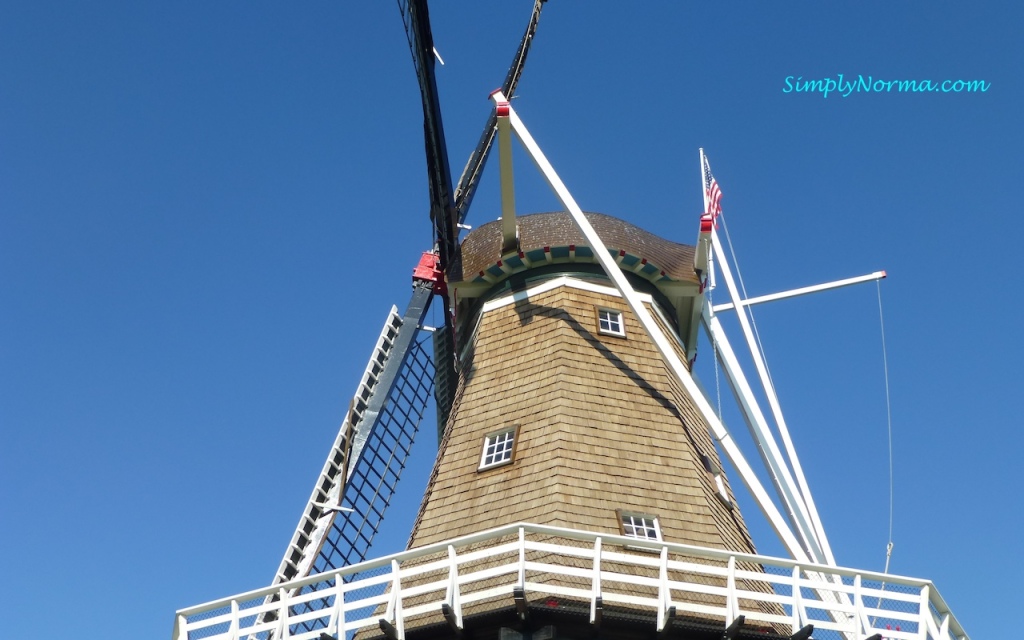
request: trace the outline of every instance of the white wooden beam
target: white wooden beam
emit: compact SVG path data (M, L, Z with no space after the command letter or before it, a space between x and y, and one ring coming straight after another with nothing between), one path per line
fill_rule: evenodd
M737 316L757 371L782 440L814 531L815 537L823 555L820 561L825 564L834 565L835 561L797 455L794 447L773 385L768 374L767 367L758 347L745 309L740 308ZM742 306L741 298L716 230L712 229L711 235L713 254L717 257L722 277L726 284L731 299Z
M824 563L821 550L798 487L793 479L772 433L718 318L710 314L705 306L703 317L703 323L709 338L716 348L716 353L753 438L778 494L786 510L787 516L799 535L810 558L815 562Z
M740 302L740 306L747 306L819 292L853 285L861 283L884 279L888 276L885 271L878 271L870 274L817 285L809 286L777 293L745 299ZM731 302L713 306L713 311L717 313L723 311L734 309L736 305Z
M712 436L720 445L791 556L798 561L808 560L806 553L747 461L735 441L721 422L684 365L623 273L614 262L607 248L514 110L509 107L509 119L513 130L560 201L580 228L596 257L664 359L667 365L689 395L707 423ZM499 91L491 96L496 102L505 100Z
M507 101L496 102L499 157L499 165L502 211L502 235L503 239L502 256L518 249L518 237L516 220L511 136L508 114L510 107Z

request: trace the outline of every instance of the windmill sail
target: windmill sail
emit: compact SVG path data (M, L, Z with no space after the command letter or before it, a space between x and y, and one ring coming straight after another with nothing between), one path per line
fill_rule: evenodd
M422 337L411 331L402 336L401 327L411 319L399 317L396 307L392 307L357 389L348 414L333 445L275 578L279 582L359 562L365 557L405 465L430 396L433 368Z
M455 203L457 216L460 223L464 221L476 191L482 171L494 142L497 123L497 113L492 110L479 141L464 169L455 191ZM524 68L527 56L539 23L540 14L546 0L536 0L525 32L502 85L501 90L505 96L513 96Z
M430 288L419 287L404 318L392 307L363 374L345 420L334 443L272 584L282 584L294 579L358 563L364 559L378 530L409 456L432 392L433 368L428 345L429 333L418 329L430 301ZM316 600L291 607L293 615L310 612L326 606L327 600ZM316 583L300 588L299 593L315 591L329 585ZM300 625L308 632L323 625L314 621ZM277 620L280 614L270 613L259 617L261 622ZM280 593L267 598L267 603L279 601Z
M492 113L464 171L454 198L434 74L433 43L425 1L399 2L421 90L432 219L434 224L436 264L431 264L427 253L414 275L413 294L403 316L393 307L379 337L343 423L274 578L274 585L357 563L365 558L400 479L437 379L440 393L437 399L439 424L443 424L452 401L455 365L448 299L444 297L446 326L434 336L433 352L438 363L432 362L426 334L421 327L445 270L457 254L458 222L464 219L494 139L495 121ZM542 0L535 0L531 18L502 86L508 94L516 90L539 19ZM322 607L326 602L315 601L298 607L300 613ZM326 585L315 584L302 588L306 593ZM302 625L308 631L319 627ZM273 614L260 618L273 620Z

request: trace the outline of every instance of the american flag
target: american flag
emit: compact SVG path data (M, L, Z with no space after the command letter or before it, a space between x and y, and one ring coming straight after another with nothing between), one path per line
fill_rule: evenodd
M708 210L706 213L712 215L714 219L722 212L721 205L722 192L717 182L711 173L707 159L704 156L703 161L704 184L708 203Z

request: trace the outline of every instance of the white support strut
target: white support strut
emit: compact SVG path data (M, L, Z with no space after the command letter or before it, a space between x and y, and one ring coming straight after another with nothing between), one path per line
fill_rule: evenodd
M824 563L815 532L799 490L781 453L765 417L741 368L729 341L717 317L713 316L705 305L702 321L710 339L716 346L716 352L730 386L737 400L753 439L757 443L759 452L792 524L803 542L810 558L815 562Z
M690 396L707 423L712 436L720 445L791 556L798 561L808 561L807 554L746 460L738 446L719 419L682 362L625 276L616 264L598 235L514 110L509 107L509 119L513 130L560 201L576 222L602 267L664 359L670 370ZM495 103L506 102L505 98L499 91L490 96Z
M757 346L746 310L744 306L716 230L712 229L712 252L719 258L718 262L722 277L726 284L730 297L737 306L737 316L777 426L810 518L817 541L823 553L822 564L835 565L834 558L793 444L773 385L768 374L767 367Z
M878 271L870 274L817 285L810 286L746 299L741 302L741 306L747 306L819 292L877 280L885 279L887 275L885 271ZM733 309L737 306L730 302L715 305L711 308L715 313Z

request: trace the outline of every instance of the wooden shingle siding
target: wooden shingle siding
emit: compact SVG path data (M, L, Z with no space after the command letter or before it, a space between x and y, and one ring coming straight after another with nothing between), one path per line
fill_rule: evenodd
M719 462L705 425L687 395L672 379L662 359L620 297L565 286L484 313L463 367L457 396L409 545L415 547L519 521L619 534L617 508L657 516L664 540L747 552L754 551L737 509L730 509L717 498L716 489L701 460L703 454ZM485 434L519 424L513 463L478 471ZM622 309L626 338L599 334L595 308Z

